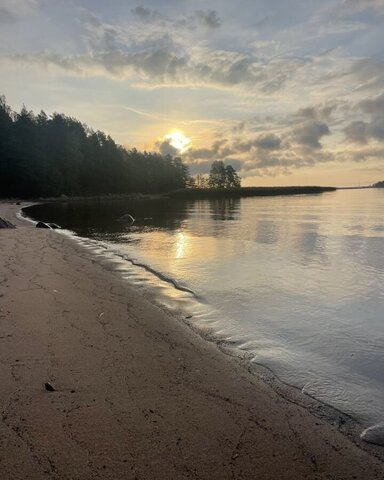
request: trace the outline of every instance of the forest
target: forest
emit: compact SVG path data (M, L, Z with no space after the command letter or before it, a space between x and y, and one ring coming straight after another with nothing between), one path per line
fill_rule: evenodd
M95 131L74 118L58 113L48 116L43 110L37 115L23 107L19 113L12 111L4 96L0 96L0 198L28 198L90 195L124 194L131 193L162 193L186 187L190 178L188 168L179 157L164 156L158 153L126 149L116 144L112 138L100 131Z

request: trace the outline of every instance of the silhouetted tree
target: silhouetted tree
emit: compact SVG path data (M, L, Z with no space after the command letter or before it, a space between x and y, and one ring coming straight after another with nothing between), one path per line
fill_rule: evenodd
M226 183L226 173L224 163L221 161L214 161L211 166L208 182L210 188L224 188Z
M208 183L208 179L206 175L202 174L197 174L195 178L196 189L197 188L208 188L209 184Z
M241 186L241 180L236 171L231 165L225 166L222 161L213 161L209 175L208 184L210 188L235 188Z
M228 188L236 188L241 186L241 180L236 171L231 165L227 165L225 168L225 187Z

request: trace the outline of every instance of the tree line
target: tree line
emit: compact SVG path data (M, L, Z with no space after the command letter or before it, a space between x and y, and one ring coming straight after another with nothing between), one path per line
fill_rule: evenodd
M23 107L20 113L13 112L7 104L5 97L0 96L0 197L5 198L19 197L26 198L84 195L97 195L133 193L161 193L185 187L190 179L188 168L179 157L164 156L158 153L126 149L116 144L111 137L100 131L96 131L72 117L57 113L48 116L43 110L37 115Z
M36 115L24 107L17 113L11 110L4 96L0 96L0 198L28 198L70 196L82 196L135 193L163 193L186 188L223 189L240 187L240 179L232 165L225 166L222 161L213 161L209 176L198 175L194 178L189 175L189 169L180 158L153 152L141 152L134 148L126 149L116 144L110 136L100 131L96 131L72 117L57 113L49 116L43 111Z
M241 179L232 165L225 165L223 161L216 160L212 162L209 175L199 174L189 180L188 184L191 188L208 189L232 189L241 187Z

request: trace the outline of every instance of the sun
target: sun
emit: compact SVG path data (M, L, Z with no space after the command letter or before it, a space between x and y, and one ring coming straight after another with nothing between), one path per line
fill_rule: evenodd
M190 147L191 143L190 139L186 136L185 136L183 132L179 130L172 130L170 133L166 134L163 138L168 141L170 145L177 149L180 153L183 153Z

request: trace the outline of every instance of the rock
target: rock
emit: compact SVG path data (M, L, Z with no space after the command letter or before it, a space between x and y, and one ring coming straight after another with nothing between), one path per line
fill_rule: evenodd
M51 383L47 382L44 385L46 390L50 392L52 392L56 391L56 390Z
M17 228L12 223L4 219L0 218L0 229L3 228L7 228L12 229Z
M50 228L49 224L43 222L39 222L36 224L36 228L40 228L51 229L51 226Z
M382 422L378 424L370 427L363 431L360 437L363 441L374 444L384 446L384 422Z
M118 221L124 222L128 222L131 223L135 222L135 220L133 216L129 214L126 214L118 218Z
M58 225L54 223L49 223L47 224L50 228L55 229L60 229L62 228Z

